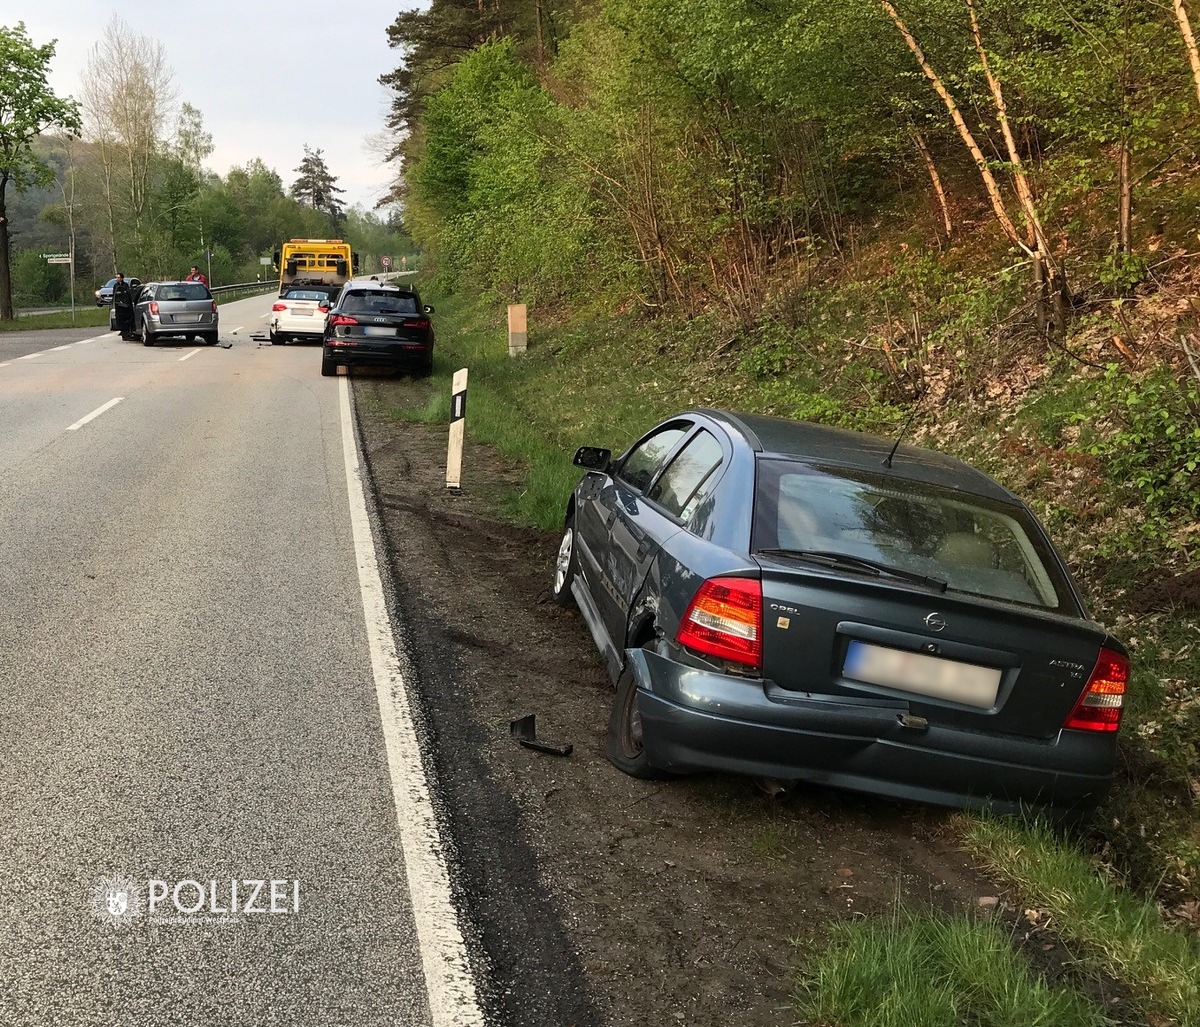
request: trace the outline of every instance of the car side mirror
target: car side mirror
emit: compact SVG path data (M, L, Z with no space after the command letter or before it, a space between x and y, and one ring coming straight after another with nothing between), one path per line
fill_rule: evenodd
M579 448L574 455L573 463L577 466L592 470L604 471L608 468L611 456L611 451L605 448L584 446Z
M435 313L435 308L431 305L424 305L422 309L424 313L429 314Z

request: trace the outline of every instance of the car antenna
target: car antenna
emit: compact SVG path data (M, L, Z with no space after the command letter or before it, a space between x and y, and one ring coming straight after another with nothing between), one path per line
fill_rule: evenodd
M915 403L899 434L891 450L883 462L884 467L891 469L894 456L896 453L901 442L908 430L918 410L918 405Z

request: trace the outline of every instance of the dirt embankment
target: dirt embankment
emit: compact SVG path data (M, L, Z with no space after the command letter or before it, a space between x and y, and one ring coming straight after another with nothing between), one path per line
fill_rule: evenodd
M612 689L580 616L548 601L557 536L509 525L488 514L500 492L520 477L486 447L468 446L460 495L444 489L445 431L394 421L383 411L423 396L424 384L392 379L358 379L355 384L363 436L396 577L398 606L406 621L451 828L464 868L459 884L475 913L478 943L495 979L488 1001L503 1023L772 1027L795 1022L788 1000L795 986L796 940L818 939L829 920L879 912L895 901L972 908L995 887L970 868L946 835L946 813L808 787L771 798L744 779L709 775L664 782L636 782L613 769L602 755ZM539 738L574 746L562 759L521 748L509 735L510 720L535 713Z

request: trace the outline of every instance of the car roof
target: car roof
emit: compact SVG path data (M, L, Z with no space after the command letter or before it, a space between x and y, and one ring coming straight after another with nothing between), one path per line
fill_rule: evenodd
M812 463L864 470L928 483L1005 501L1019 502L1016 496L984 473L956 458L932 449L905 444L898 445L889 468L886 461L897 440L807 422L755 414L734 413L722 410L702 409L694 412L724 425L731 431L742 436L751 448L764 456L795 457Z
M344 289L358 289L362 288L373 289L377 288L394 290L404 292L413 292L415 291L411 286L401 285L397 283L378 280L366 279L359 278L347 281L343 286Z

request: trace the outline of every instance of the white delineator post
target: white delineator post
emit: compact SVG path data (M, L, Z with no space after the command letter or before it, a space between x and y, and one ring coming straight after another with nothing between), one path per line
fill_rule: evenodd
M461 481L462 450L464 441L467 391L468 369L464 368L455 372L452 383L451 411L446 478L446 488L459 488Z
M525 304L510 304L508 308L508 345L510 357L525 353L527 348L527 309Z

